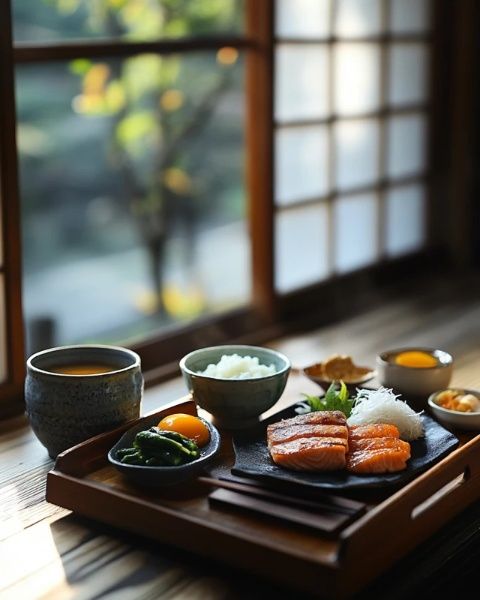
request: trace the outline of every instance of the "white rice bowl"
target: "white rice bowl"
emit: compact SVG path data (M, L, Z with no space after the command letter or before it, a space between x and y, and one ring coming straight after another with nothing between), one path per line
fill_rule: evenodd
M242 356L235 354L231 355L223 355L218 363L214 364L209 364L206 369L202 371L198 371L198 374L220 379L233 379L238 380L259 378L273 375L277 372L274 364L266 365L260 364L258 357Z

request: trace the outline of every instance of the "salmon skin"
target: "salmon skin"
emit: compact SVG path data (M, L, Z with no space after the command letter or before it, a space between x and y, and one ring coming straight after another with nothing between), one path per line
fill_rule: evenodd
M271 424L267 428L267 441L271 456L274 462L280 466L288 469L304 471L327 471L345 468L346 462L346 454L348 447L348 432L345 415L339 411L319 411L298 416Z
M330 471L344 468L346 464L346 448L347 440L339 438L319 437L310 437L308 438L298 438L285 443L274 444L270 447L270 451L272 458L276 464L285 468L300 471Z
M349 451L346 457L346 466L349 471L359 474L395 472L404 470L411 455L409 443L399 439L398 429L394 425L378 424L353 427L349 428Z

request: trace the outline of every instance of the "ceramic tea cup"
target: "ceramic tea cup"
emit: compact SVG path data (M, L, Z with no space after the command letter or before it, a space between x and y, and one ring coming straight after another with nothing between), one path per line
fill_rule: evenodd
M100 345L79 345L52 348L32 355L27 362L27 375L25 383L25 397L26 411L33 430L52 458L68 448L98 434L114 428L139 417L144 384L141 369L140 357L134 352L126 348Z

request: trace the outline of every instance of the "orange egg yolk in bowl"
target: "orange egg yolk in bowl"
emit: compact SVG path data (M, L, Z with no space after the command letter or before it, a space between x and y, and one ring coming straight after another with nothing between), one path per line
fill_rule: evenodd
M406 351L402 352L395 357L395 364L402 366L413 368L429 368L437 366L438 362L436 358L430 354L426 352L420 351Z
M158 423L158 428L163 430L177 432L195 441L199 447L205 446L210 441L210 433L208 427L197 417L183 413L177 413L165 417Z

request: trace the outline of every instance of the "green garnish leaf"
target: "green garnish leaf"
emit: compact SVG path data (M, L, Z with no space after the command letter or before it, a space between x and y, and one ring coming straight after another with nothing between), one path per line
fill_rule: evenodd
M303 394L305 400L301 402L299 407L296 412L300 414L305 413L319 411L340 411L344 413L347 418L349 417L355 402L355 398L350 398L347 387L343 381L340 381L340 389L337 391L335 381L330 385L323 398L318 397L305 394Z

